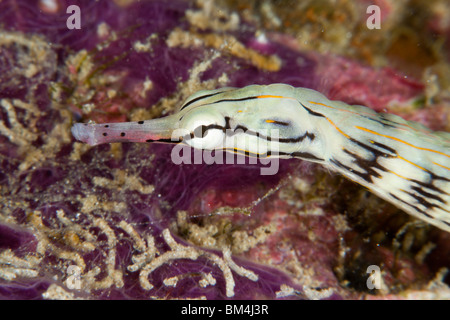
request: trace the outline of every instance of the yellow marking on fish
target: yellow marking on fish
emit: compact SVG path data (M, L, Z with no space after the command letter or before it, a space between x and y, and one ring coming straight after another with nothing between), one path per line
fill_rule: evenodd
M410 164L415 166L420 169L426 172L428 172L430 171L426 169L409 160L404 158L401 156L397 155L397 159L398 158Z
M432 149L419 147L400 139L390 136L379 133L360 126L356 126L354 127L358 129L364 131L380 136L397 141L404 144L417 149L425 151L433 152L450 158L450 156L442 152L435 150Z
M403 176L393 171L389 170L387 170L388 172L397 176L403 179L410 181L412 179Z
M354 114L360 115L361 114L373 117L374 115L373 113L357 112L341 108L338 108L334 107L321 103L313 101L307 101L310 103L322 106L333 109L349 113ZM395 122L397 126L398 125L403 126L409 129L417 131L417 128L414 128L409 125L408 124ZM419 131L429 136L431 135L430 133L422 130Z
M313 104L322 106L333 109L349 113L354 114L362 114L372 116L374 115L371 113L357 112L345 109L333 107L325 104L313 101L308 101L308 102Z
M267 98L271 98L286 99L294 99L292 98L283 96L271 95L261 95L257 96L258 99Z
M345 133L331 120L327 117L325 118L327 119L329 123L331 123L334 128L344 136L349 139L350 139L350 136Z
M445 169L450 171L450 168L440 164L432 161L432 163Z

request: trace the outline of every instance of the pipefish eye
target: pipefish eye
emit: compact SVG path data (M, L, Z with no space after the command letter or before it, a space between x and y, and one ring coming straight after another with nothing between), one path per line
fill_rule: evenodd
M217 148L222 145L225 135L225 119L221 114L211 111L204 111L199 110L185 115L181 123L180 127L186 130L190 133L190 138L185 140L187 144L195 148L204 149L209 149L211 150Z

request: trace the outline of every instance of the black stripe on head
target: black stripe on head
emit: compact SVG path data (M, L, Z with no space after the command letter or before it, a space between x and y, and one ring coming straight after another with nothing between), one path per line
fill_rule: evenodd
M324 159L319 158L314 155L310 153L304 152L295 152L290 154L291 156L302 159L316 161L324 161Z
M387 119L380 120L375 118L364 116L363 117L363 118L373 121L380 124L385 127L389 127L396 128L396 126L386 123ZM391 120L390 122L392 122Z
M230 117L226 116L228 117L223 118L225 119L225 129L231 129L230 121Z
M293 143L302 142L305 138L309 138L311 142L315 139L315 135L312 133L307 132L303 135L295 138L281 138L275 139L269 136L266 136L256 131L251 130L241 125L237 125L232 133L228 135L231 136L238 130L242 130L247 134L251 135L256 136L259 138L269 141L274 141L284 143Z
M325 115L324 117L324 115L317 112L313 111L312 110L308 108L303 104L299 101L299 102L306 111L310 114L314 116L321 117L327 118L326 117Z
M150 142L150 143L154 142L159 143L173 143L171 144L175 143L175 144L180 142L181 140L180 138L180 141L169 139L147 139L146 142Z
M247 97L235 99L224 99L216 101L210 104L214 104L224 102L234 102L238 101L238 102L257 99L259 98L256 96L249 96L251 97Z
M219 91L221 92L217 92L210 94L204 95L196 98L186 103L181 107L180 111L192 104L200 100L217 95L221 93L223 93L223 91Z
M223 102L238 102L256 99L258 99L258 97L256 96L249 96L251 97L247 97L235 99L223 99L210 103L211 104L215 104ZM218 92L202 96L196 98L188 102L184 105L182 107L180 110L180 111L187 107L193 103L203 99L211 97L227 91L222 91Z
M194 129L194 131L195 132L191 133L192 138L197 137L197 138L201 138L205 137L209 129L216 129L221 131L225 133L225 127L216 124L212 124L207 126L203 125L202 125Z
M396 154L397 153L396 150L390 147L378 142L374 141L373 140L372 144L380 148L384 149L393 154Z

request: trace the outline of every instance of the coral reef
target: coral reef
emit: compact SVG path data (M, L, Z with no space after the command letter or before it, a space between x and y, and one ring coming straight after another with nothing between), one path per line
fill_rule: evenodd
M0 3L0 299L310 299L449 298L450 234L430 226L426 226L352 183L301 160L282 160L277 176L259 176L261 164L173 164L170 158L171 145L123 143L91 147L74 141L69 130L73 122L137 121L171 114L192 92L224 86L279 83L316 89L332 98L398 114L438 130L450 131L449 64L450 25L445 1L375 1L383 11L381 30L370 30L365 27L368 1L298 1L294 7L283 1L191 1L121 1L7 0ZM73 3L81 9L81 29L68 29L66 8ZM379 266L382 275L379 289L370 289L367 285L369 266Z

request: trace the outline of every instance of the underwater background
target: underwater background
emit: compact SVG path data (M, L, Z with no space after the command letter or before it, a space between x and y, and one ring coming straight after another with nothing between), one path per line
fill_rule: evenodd
M161 117L175 112L191 94L199 90L260 84L281 83L314 89L334 100L363 105L380 112L389 112L439 131L450 131L450 7L447 0L338 0L256 0L243 2L230 0L111 1L5 0L0 2L0 299L439 299L450 298L450 234L413 218L354 183L315 164L296 159L282 160L277 175L260 176L261 164L173 164L170 144L116 143L92 147L74 140L69 128L76 122L104 122L137 121ZM370 283L373 267L382 274L375 288Z

